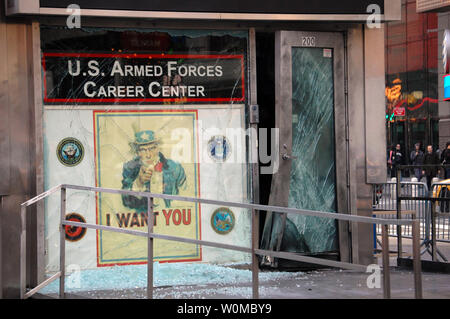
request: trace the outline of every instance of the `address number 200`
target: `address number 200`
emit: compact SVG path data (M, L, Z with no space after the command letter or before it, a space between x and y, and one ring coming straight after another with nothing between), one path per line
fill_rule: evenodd
M302 37L302 46L307 47L315 47L316 45L316 37L312 36L310 37Z

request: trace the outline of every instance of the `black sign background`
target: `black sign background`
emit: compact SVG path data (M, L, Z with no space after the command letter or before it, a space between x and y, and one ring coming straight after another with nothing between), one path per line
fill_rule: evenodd
M79 0L75 2L83 9L118 10L149 11L195 12L238 13L295 14L367 14L367 7L372 4L380 5L381 13L384 13L384 0L285 0L270 1L252 0L188 0L130 0L126 1L120 0ZM40 6L48 8L67 8L70 4L74 3L73 0L40 0Z
M44 81L44 103L125 103L196 102L241 102L245 100L245 76L244 55L181 55L159 54L93 54L73 53L44 53L43 57ZM123 68L128 65L161 67L162 73L158 75L141 75L110 76L113 66L117 61ZM124 90L121 96L117 94L99 95L92 96L93 91L99 91L100 87L109 87L116 88L120 86L142 87L142 94L129 96ZM164 84L164 76L167 76L168 62L175 63L186 71L191 66L197 74L186 75L178 71L171 71L171 80L179 73L181 82L177 84ZM161 90L164 86L168 87L173 85L193 88L193 94L176 95L163 95ZM88 64L91 60L98 64L98 75L89 75ZM196 87L202 87L202 94L196 94ZM71 68L75 73L69 73L69 62L71 62ZM77 74L75 74L77 69L77 60L80 66ZM215 67L220 67L220 72L216 71ZM151 95L150 91L158 95ZM85 95L87 90L90 95Z

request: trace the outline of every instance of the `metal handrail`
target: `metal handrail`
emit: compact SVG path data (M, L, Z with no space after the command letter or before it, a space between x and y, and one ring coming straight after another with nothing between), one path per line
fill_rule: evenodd
M51 282L59 278L59 298L65 298L64 286L65 276L65 237L64 226L72 226L124 233L148 238L147 283L147 298L153 298L153 239L161 239L196 244L244 252L252 254L252 291L254 300L259 297L258 266L258 256L271 256L285 259L365 272L367 267L363 265L329 260L300 255L292 253L273 251L258 249L258 237L254 235L258 231L257 218L257 212L261 210L282 213L296 214L356 222L383 225L382 230L383 257L384 297L390 299L390 283L388 233L388 225L402 226L411 224L413 232L413 256L415 291L415 298L422 298L422 284L421 273L419 220L394 220L379 218L348 215L290 208L255 204L222 201L153 193L84 186L61 184L21 204L21 243L20 248L21 252L20 277L20 297L24 299L28 298ZM158 198L171 200L252 209L252 243L251 248L220 243L158 234L153 232L154 219L153 208L153 198ZM27 292L26 283L26 208L58 191L61 190L60 243L60 271L31 290ZM66 189L71 189L146 197L148 201L148 232L129 230L110 226L75 222L65 220L66 210Z

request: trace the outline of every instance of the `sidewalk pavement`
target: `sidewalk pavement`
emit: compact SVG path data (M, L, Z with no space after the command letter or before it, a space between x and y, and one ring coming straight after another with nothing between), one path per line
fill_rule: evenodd
M261 299L383 299L382 278L380 288L367 288L367 279L369 274L348 271L330 270L321 271L305 272L299 273L291 279L261 282L259 292ZM167 287L157 287L154 291L154 299L251 299L251 282L228 285L218 285L214 284ZM446 274L422 273L423 297L427 299L450 299L450 275ZM396 299L414 299L414 280L412 272L391 269L391 298ZM119 299L141 299L146 298L146 288L137 289L79 292L75 294L68 294L67 298Z
M369 273L331 269L306 272L293 272L286 276L261 276L262 270L260 275L260 284L259 294L261 299L383 299L383 280L381 275L379 288L369 288L367 284ZM212 283L197 285L185 285L156 287L154 291L154 299L252 299L252 286L250 280L244 281L239 281L232 283ZM390 261L391 269L391 298L396 299L414 299L414 278L412 270L404 270L396 267L396 257L391 257ZM450 274L422 272L423 298L428 299L450 299ZM146 288L138 288L134 289L85 291L67 294L67 298L120 299L141 299L146 298ZM439 243L438 247L446 256L450 257L450 243ZM405 252L411 252L411 240L403 238L403 247ZM396 251L396 238L390 237L390 247L391 251ZM426 252L422 257L423 260L432 260ZM46 295L57 298L57 294L50 294ZM381 258L378 258L378 264L381 265ZM248 265L244 266L249 269Z

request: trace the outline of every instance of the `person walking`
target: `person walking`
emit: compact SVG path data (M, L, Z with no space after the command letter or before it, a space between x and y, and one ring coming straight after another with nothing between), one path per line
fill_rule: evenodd
M435 149L437 150L435 152L438 156L438 158L441 158L442 154L440 149L438 144Z
M410 159L411 165L423 165L424 155L420 148L420 143L416 143L415 146L415 150L412 151L410 155ZM419 183L422 177L422 169L420 168L414 168L414 173L415 177L418 179Z
M395 177L395 175L393 172L393 161L395 152L395 148L396 147L392 146L388 149L387 160L388 172L388 176L393 177Z
M434 152L433 153L433 149L432 145L428 145L426 154L424 156L423 165L437 165L434 167L424 167L422 171L422 174L426 176L427 182L428 190L431 191L431 183L433 178L437 176L440 172L440 170L438 166L440 163L438 155Z
M392 164L391 177L396 177L397 173L397 167L405 164L405 160L402 152L401 151L401 145L399 144L397 144L395 150L393 154L392 160ZM402 172L400 172L400 180L402 177Z
M442 153L441 156L441 164L444 165L450 165L450 141L446 143L446 147ZM450 178L450 167L446 167L445 169L444 167L444 178L446 179Z

